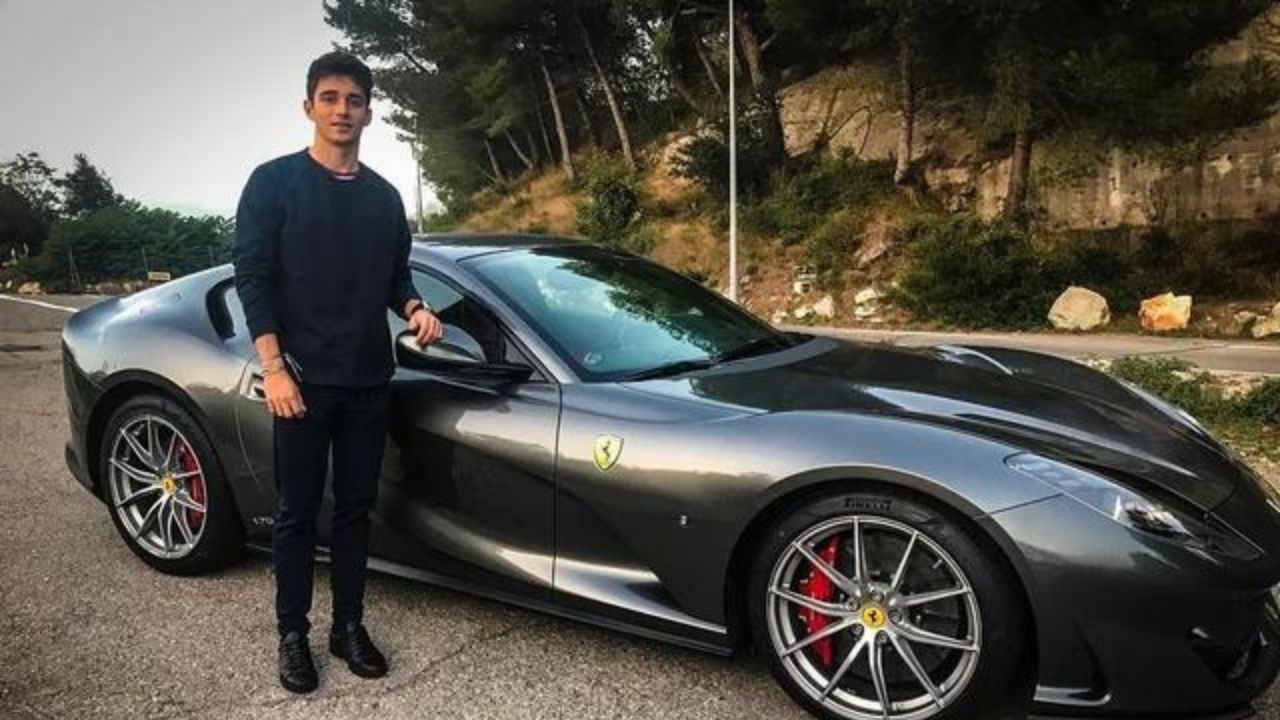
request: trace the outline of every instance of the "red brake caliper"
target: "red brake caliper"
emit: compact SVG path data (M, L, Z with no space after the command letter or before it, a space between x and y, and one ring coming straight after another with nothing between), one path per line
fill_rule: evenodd
M812 599L828 602L834 598L835 588L829 577L811 566L808 576L800 581L800 593ZM801 608L798 614L805 624L809 634L822 630L830 623L828 617L808 608ZM817 554L831 567L836 567L838 555L839 536L834 536L824 543L818 550ZM832 637L826 637L812 643L813 649L824 666L830 666L832 662Z
M186 485L192 500L203 506L205 502L205 487L202 474L191 476ZM184 443L180 449L178 455L179 464L183 473L196 471L198 467L196 460L189 447ZM193 530L198 529L203 520L204 513L187 508L188 520Z

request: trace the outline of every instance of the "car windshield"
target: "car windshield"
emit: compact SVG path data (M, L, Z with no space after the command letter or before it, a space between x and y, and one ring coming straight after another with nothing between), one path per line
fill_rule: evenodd
M586 381L612 381L672 374L789 345L789 338L695 281L646 260L586 245L492 253L463 261L483 283L511 304Z

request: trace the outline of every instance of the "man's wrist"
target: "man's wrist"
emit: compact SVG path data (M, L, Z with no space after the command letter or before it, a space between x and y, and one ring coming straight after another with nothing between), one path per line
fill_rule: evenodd
M407 302L405 317L409 318L419 310L425 310L428 312L433 312L429 305L424 301L420 299L413 299Z

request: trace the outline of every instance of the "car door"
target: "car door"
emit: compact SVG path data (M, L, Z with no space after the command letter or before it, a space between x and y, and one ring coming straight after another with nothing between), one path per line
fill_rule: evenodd
M459 372L414 370L398 364L392 383L390 435L370 550L379 557L499 591L542 598L550 596L554 554L554 469L560 407L560 387L536 369L527 381L511 382ZM536 366L494 314L461 288L432 271L420 268L413 270L414 286L452 333L465 332L482 348L486 362L501 362ZM405 321L392 317L392 338L404 329Z

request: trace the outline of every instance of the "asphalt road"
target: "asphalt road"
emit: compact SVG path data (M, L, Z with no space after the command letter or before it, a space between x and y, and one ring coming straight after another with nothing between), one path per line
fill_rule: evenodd
M789 329L873 342L883 342L904 346L920 346L938 344L999 345L1078 359L1092 358L1109 359L1132 355L1149 357L1166 356L1178 357L1207 370L1280 376L1280 339L1273 338L1260 341L1242 338L1233 340L1104 333L1075 334L1067 333L973 333L906 331L812 327L794 327Z
M389 657L392 674L376 682L358 679L322 652L330 615L327 573L321 569L312 617L322 688L310 697L293 696L276 685L272 579L267 559L253 555L215 577L179 578L157 574L132 555L117 535L102 506L72 480L62 461L67 430L58 354L58 331L68 312L0 299L0 590L0 718L334 718L357 717L398 718L807 718L774 683L758 658L725 659L676 648L386 576L373 575L368 586L367 622ZM1280 692L1274 690L1262 700L1263 718L1280 720ZM51 304L84 306L91 298L41 298Z

